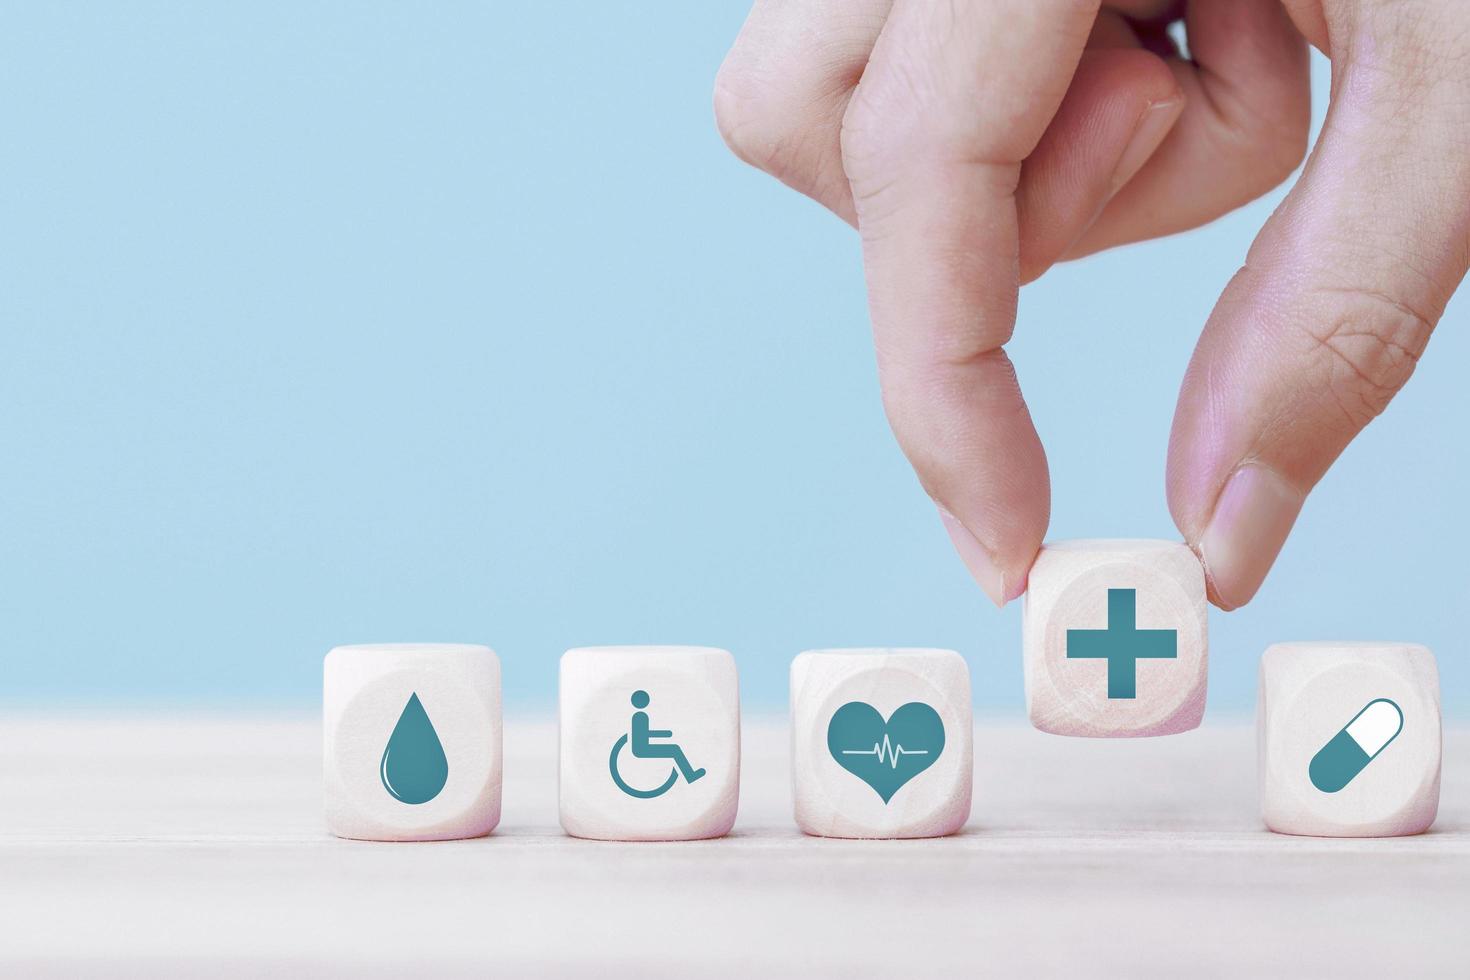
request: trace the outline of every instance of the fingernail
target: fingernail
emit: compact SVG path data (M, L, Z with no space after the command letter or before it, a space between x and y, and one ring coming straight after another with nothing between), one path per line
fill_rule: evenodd
M1008 599L1004 586L1004 577L988 552L958 519L941 506L938 512L954 547L974 579L997 607L1003 607Z
M1115 191L1131 180L1158 148L1177 120L1185 103L1181 97L1152 103L1143 111L1132 137L1119 158L1112 180L1112 190Z
M1292 527L1304 501L1304 496L1270 468L1258 463L1248 463L1237 468L1228 479L1199 544L1200 556L1217 603L1226 610L1242 606L1253 597L1271 568Z

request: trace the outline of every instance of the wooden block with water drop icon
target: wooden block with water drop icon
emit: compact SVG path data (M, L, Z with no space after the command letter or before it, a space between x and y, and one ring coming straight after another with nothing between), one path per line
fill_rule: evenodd
M739 703L736 667L730 652L708 647L622 646L569 649L561 659L559 689L559 813L563 830L576 837L607 840L691 840L723 836L733 826L738 802L740 755Z
M502 765L502 723L499 661L490 647L461 644L378 644L334 647L324 664L324 772L326 821L332 833L345 838L388 841L426 841L478 837L492 832L500 817Z
M1260 792L1263 818L1268 828L1281 834L1330 837L1375 837L1417 834L1428 829L1437 815L1441 767L1441 715L1437 669L1431 650L1411 643L1300 642L1275 644L1266 650L1260 664L1257 724Z
M971 808L973 748L970 677L965 660L953 650L881 648L806 651L793 660L790 675L795 822L809 835L852 838L914 838L944 836L962 829Z

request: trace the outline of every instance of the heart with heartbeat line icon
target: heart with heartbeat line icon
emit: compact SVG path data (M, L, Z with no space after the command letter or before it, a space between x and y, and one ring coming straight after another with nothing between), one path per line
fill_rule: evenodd
M909 702L896 709L887 720L872 706L864 702L848 702L834 713L828 726L827 743L835 762L870 786L886 804L908 782L936 762L945 744L944 725L939 715L930 705L920 702Z

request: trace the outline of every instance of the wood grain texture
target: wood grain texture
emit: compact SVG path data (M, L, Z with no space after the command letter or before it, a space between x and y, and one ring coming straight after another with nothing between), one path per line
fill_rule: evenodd
M788 727L783 719L746 721L741 814L730 837L672 844L617 844L569 839L557 829L555 722L507 723L503 822L491 837L446 843L392 844L345 841L328 836L321 817L320 725L315 718L20 717L0 718L0 976L394 975L507 976L1128 976L1459 977L1470 952L1470 731L1447 733L1442 811L1432 832L1412 838L1341 840L1284 837L1262 829L1256 796L1254 731L1244 719L1161 740L1089 740L1048 737L1019 722L976 727L974 815L961 835L923 841L849 841L803 837L791 819Z

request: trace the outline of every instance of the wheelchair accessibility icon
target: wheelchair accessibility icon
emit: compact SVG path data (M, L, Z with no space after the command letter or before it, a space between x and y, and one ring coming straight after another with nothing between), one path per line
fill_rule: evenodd
M673 738L672 730L651 730L648 715L645 710L651 701L646 691L638 690L631 695L631 703L636 709L631 718L630 733L621 735L613 745L609 758L609 768L612 779L621 791L634 798L651 799L661 796L670 790L682 775L686 782L691 784L707 774L705 768L694 769L677 743L657 743L650 740ZM674 764L666 780L654 789L641 789L626 783L619 770L619 757L626 745L634 757L642 759L670 759Z

